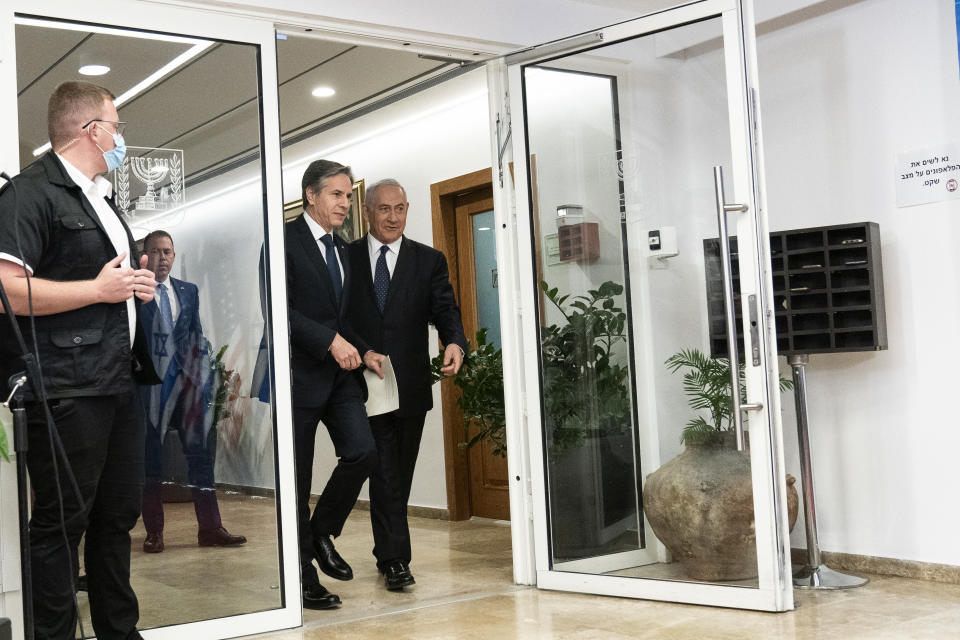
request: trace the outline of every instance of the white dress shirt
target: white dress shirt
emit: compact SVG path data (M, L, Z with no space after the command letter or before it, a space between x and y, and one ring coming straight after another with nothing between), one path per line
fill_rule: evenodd
M380 255L380 248L385 245L371 234L367 234L372 277L375 279L376 275L376 264ZM388 249L385 257L389 274L391 279L395 269L403 236L402 236L395 241L387 245Z
M178 294L171 278L167 277L163 282L158 282L158 288L160 284L166 285L167 295L170 304L172 323L175 325L179 315L180 309ZM155 300L159 308L160 301L159 298L159 291L155 295Z
M304 212L303 217L311 231L312 236L316 239L319 248L326 261L326 245L319 239L325 235L333 235L332 231L328 232L307 213ZM335 251L340 271L341 281L341 285L345 277L345 273L339 251Z

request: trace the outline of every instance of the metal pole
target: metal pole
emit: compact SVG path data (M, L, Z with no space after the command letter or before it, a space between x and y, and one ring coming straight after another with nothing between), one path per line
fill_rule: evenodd
M27 489L28 485L27 458L27 423L26 410L22 407L22 395L17 402L17 406L13 409L14 445L17 461L18 505L21 560L21 581L23 613L24 640L34 640L33 590L32 567L30 559L29 512Z
M858 587L867 583L869 579L836 572L822 563L817 528L809 434L806 397L805 368L809 361L809 354L788 356L788 361L792 368L800 455L807 549L807 565L794 570L793 581L796 588L826 590Z

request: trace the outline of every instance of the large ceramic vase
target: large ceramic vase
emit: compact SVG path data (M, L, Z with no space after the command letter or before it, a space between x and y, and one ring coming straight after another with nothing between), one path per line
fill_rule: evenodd
M751 473L749 455L732 447L687 445L684 452L647 477L643 493L643 503L645 514L655 534L679 562L686 577L706 581L736 580L757 577L757 561ZM787 475L787 498L790 530L797 520L799 500L794 477Z

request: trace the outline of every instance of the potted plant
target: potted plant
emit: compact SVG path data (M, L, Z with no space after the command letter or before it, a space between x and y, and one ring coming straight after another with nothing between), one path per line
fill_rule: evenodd
M607 491L603 488L635 486L630 411L629 371L626 365L626 314L620 305L624 286L608 281L580 296L563 295L542 281L544 296L559 314L559 321L541 328L543 392L543 417L546 431L551 503L554 557L581 557L599 552L621 531L616 527L636 514L636 497L625 491ZM462 446L469 447L487 438L498 455L506 455L502 360L501 351L487 342L485 329L477 333L476 346L453 381L462 393L457 401L464 414L466 434ZM434 380L439 379L442 354L433 360Z
M750 457L746 451L737 451L734 434L730 363L727 358L711 358L696 349L685 349L668 358L665 364L672 373L683 371L683 388L694 415L686 424L680 439L685 446L684 452L648 476L643 491L644 512L656 536L671 552L689 578L712 581L750 578L757 576L757 564ZM790 528L796 523L799 501L792 476L787 475L787 497ZM791 381L780 378L781 392L793 387ZM744 378L744 368L741 363L739 375Z
M489 440L495 455L506 457L505 420L503 385L502 351L487 341L487 328L481 328L476 334L475 345L466 356L464 364L453 378L453 382L460 390L458 403L464 418L465 440L459 445L468 448L484 440ZM443 355L442 351L431 362L433 382L442 379Z
M558 290L541 281L541 287L546 297L562 315L564 322L542 328L544 414L551 451L560 453L583 442L585 438L600 434L627 433L630 405L627 368L616 360L616 346L626 340L624 332L626 313L616 304L623 291L622 285L608 281L580 296L560 295ZM487 341L487 333L484 327L476 335L476 346L467 355L465 363L452 381L461 391L458 403L464 415L465 439L460 446L469 447L485 439L490 440L496 455L506 456L502 358L502 352ZM442 352L432 360L433 381L441 380Z

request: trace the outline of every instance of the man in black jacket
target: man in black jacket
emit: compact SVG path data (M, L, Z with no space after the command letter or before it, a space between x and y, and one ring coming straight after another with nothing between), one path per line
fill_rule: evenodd
M136 383L158 383L137 318L140 303L152 301L156 284L143 256L137 265L134 238L111 203L112 185L101 175L119 166L126 148L113 94L98 85L70 81L57 87L49 101L48 132L53 150L22 172L0 194L0 276L31 349L34 340L26 314L35 314L37 358L42 369L42 380L31 380L27 398L28 434L28 467L35 498L30 525L35 633L39 639L73 640L77 616L73 588L79 541L83 537L91 616L96 637L107 640L137 639L138 602L130 583L130 534L139 514L144 472L144 418ZM0 325L0 380L24 367L6 319ZM39 398L42 387L66 456L53 456L44 403ZM80 492L75 492L65 469L68 462ZM61 529L61 506L67 538Z
M409 567L411 559L410 537L407 520L407 506L426 413L433 407L428 340L428 322L435 326L445 347L443 373L451 377L460 369L467 346L459 310L449 278L445 257L441 252L403 236L408 208L406 192L396 180L386 179L371 185L366 192L365 213L369 223L369 234L350 245L350 259L353 279L349 320L359 336L378 352L389 356L396 374L400 404L397 411L369 418L380 463L370 479L370 506L377 564L388 590L400 590L415 582Z
M350 290L351 272L344 242L332 231L343 224L350 207L353 179L349 168L326 159L311 162L302 177L303 215L285 225L285 241L288 311L290 332L294 442L296 465L302 588L304 608L325 609L339 606L340 599L320 585L312 560L315 556L322 571L338 580L351 580L352 569L335 550L331 537L338 537L365 481L376 465L376 449L364 409L365 388L358 371L362 364L379 373L383 356L374 352L353 332L346 318ZM309 509L316 430L320 420L325 424L339 459L311 515Z

